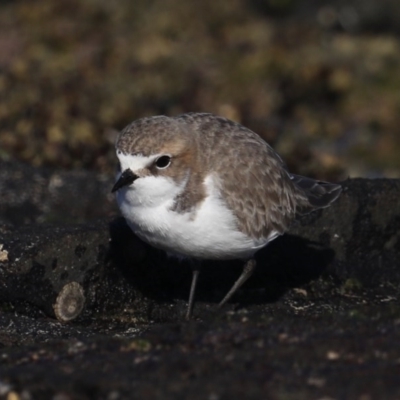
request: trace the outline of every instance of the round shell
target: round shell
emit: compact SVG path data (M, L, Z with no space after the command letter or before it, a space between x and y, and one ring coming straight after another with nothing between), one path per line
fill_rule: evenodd
M83 287L79 283L75 282L70 282L63 287L59 293L53 306L54 311L56 317L59 321L64 322L70 321L74 319L79 316L83 309L85 303L85 299Z

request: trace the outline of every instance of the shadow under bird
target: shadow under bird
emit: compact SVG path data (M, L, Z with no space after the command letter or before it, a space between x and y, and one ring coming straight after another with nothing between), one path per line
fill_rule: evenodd
M116 142L116 151L120 166L120 172L113 188L121 211L132 231L144 241L173 255L196 260L207 259L221 260L240 259L244 261L243 272L218 306L224 305L252 274L256 266L255 253L286 231L296 214L303 214L328 206L340 196L341 185L318 181L289 173L279 155L257 134L241 125L225 118L206 113L188 113L176 117L158 116L139 119L122 130ZM197 280L199 273L198 263L193 262L193 275L186 317L191 317Z

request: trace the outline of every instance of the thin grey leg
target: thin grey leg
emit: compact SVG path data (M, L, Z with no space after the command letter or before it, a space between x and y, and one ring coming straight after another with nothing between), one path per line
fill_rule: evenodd
M191 317L194 303L194 299L197 283L198 278L200 271L200 269L198 265L192 267L192 274L193 272L189 297L188 306L186 315L186 319L189 320Z
M250 277L253 273L256 267L256 260L254 259L249 259L245 264L241 275L240 276L226 295L223 299L219 304L218 307L222 307L235 293Z

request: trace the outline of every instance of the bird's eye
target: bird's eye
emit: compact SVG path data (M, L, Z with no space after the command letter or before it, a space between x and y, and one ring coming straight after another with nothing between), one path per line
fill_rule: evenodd
M164 169L168 167L170 165L171 161L171 157L167 155L162 155L164 156L160 156L156 161L155 164L158 169Z

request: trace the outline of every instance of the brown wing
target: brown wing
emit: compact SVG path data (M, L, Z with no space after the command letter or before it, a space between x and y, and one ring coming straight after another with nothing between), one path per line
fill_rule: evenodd
M298 201L306 201L292 181L279 155L263 140L255 133L240 125L224 118L208 114L187 114L179 117L187 122L199 132L199 146L202 150L202 158L207 164L207 170L215 171L218 184L228 206L237 218L239 229L247 234L257 238L266 238L273 231L280 233L284 232L295 215Z
M237 151L233 160L234 165L219 169L221 189L228 205L237 217L240 229L253 237L262 238L268 237L273 230L283 234L290 222L294 218L296 211L295 191L289 177L280 161L271 148L262 143L253 143L243 139L246 146Z

